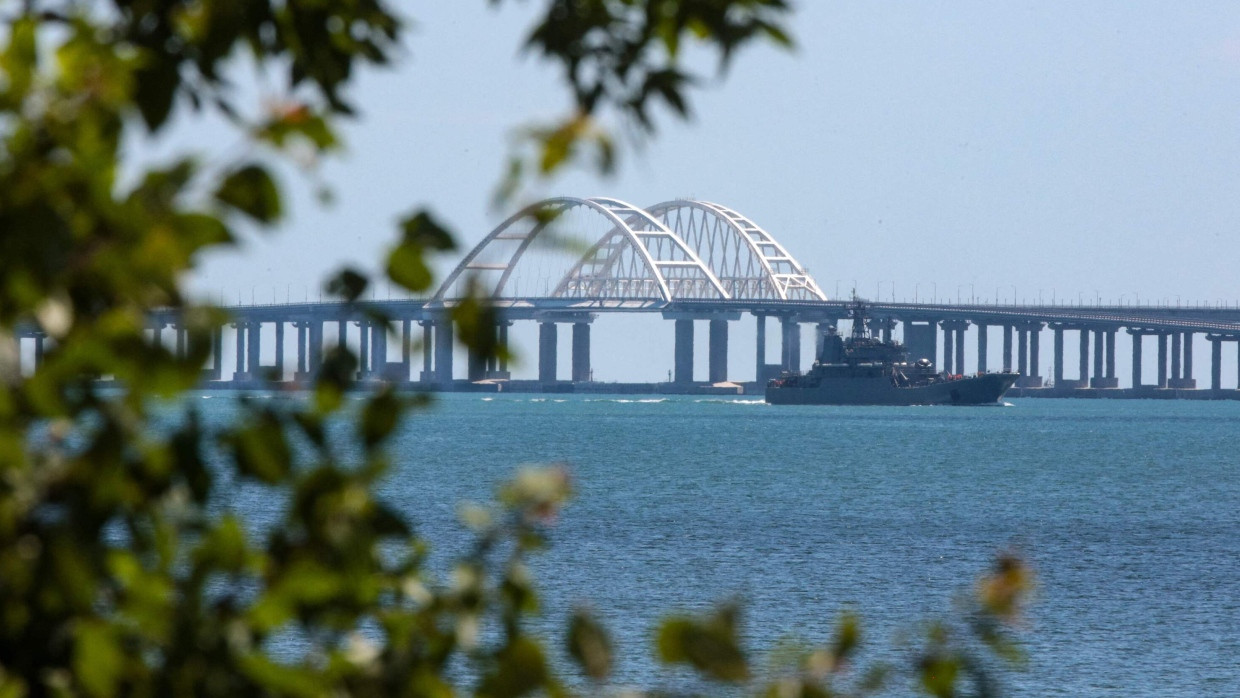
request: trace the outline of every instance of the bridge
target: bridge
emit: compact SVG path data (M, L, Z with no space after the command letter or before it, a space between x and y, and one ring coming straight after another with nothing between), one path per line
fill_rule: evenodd
M707 324L708 386L735 381L756 388L781 371L803 369L802 326L811 325L819 342L848 318L848 300L828 298L809 273L773 235L735 209L709 202L679 198L643 208L615 199L561 197L539 202L509 217L469 251L429 299L373 301L357 304L314 302L230 307L232 324L215 332L207 384L241 387L310 380L321 362L326 342L359 347L361 380L385 379L436 390L505 384L513 378L503 360L470 354L463 372L453 365L452 309L472 294L486 296L496 310L495 341L506 346L511 325L527 321L538 324L538 379L516 388L535 390L589 389L592 379L591 325L613 313L654 313L673 323L674 341L672 388L702 387L694 381L695 323ZM1240 397L1240 386L1222 386L1222 345L1237 344L1237 373L1240 377L1240 308L1223 306L1029 305L870 302L871 329L890 339L898 332L914 358L927 357L942 370L960 374L998 368L1020 372L1019 389L1036 392L1051 383L1054 394L1117 394L1116 355L1122 337L1133 357L1124 395ZM729 328L748 315L756 324L756 362L751 376L728 376ZM1197 391L1192 349L1198 336L1211 344L1210 389ZM173 313L155 313L150 330L159 342L170 327L177 350L184 350L186 334ZM571 326L571 370L568 376L557 375L560 326ZM1053 375L1040 376L1042 340L1050 333ZM274 363L263 364L263 327L274 327ZM779 355L767 357L768 320L776 323ZM295 366L286 366L286 335L290 327L296 339ZM45 339L36 331L26 331L38 362ZM231 333L232 371L225 373L225 333ZM1154 360L1157 380L1143 383L1143 369ZM967 341L977 342L974 363L965 366ZM992 335L1002 347L992 366ZM392 320L392 325L374 320L370 310Z

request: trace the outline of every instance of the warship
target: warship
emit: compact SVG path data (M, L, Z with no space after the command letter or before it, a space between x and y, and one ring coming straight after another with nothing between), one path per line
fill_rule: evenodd
M986 373L964 376L935 371L931 358L922 356L910 363L906 347L896 341L883 341L871 335L867 326L867 308L864 302L854 296L849 315L853 322L850 336L844 339L832 329L824 338L822 351L808 373L786 372L768 382L765 393L766 403L783 405L995 405L1020 375L1013 372Z

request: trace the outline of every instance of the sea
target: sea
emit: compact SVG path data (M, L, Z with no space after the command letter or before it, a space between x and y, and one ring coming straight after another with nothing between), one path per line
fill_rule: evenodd
M484 502L523 464L565 463L576 493L550 531L551 544L531 564L544 609L533 625L565 668L562 638L570 608L587 606L606 624L617 650L614 686L682 689L686 677L654 660L654 628L669 613L705 613L721 603L740 603L744 645L759 673L771 670L791 650L829 644L841 613L853 612L861 618L863 649L855 664L908 664L930 624L940 622L961 632L966 599L999 553L1012 552L1025 559L1037 575L1034 596L1014 631L1026 660L997 674L1005 695L1240 696L1240 402L1016 399L996 407L902 407L771 406L750 397L554 395L443 394L408 420L393 442L394 467L380 491L433 546L432 567L446 572L471 540L459 517L461 502ZM202 394L204 410L219 420L236 409L228 393ZM888 694L912 694L909 677L895 672ZM240 506L260 518L270 509L262 499Z

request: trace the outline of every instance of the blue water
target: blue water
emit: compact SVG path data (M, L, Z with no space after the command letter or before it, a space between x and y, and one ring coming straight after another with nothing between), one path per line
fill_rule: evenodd
M1030 660L1025 670L1003 677L1006 687L1021 695L1240 695L1240 477L1236 472L1240 402L1065 400L1012 400L1007 408L771 407L749 399L442 395L431 410L415 417L397 439L397 466L382 490L436 545L443 565L466 540L456 519L458 501L485 499L518 463L568 462L578 493L553 532L553 546L534 566L549 612L540 622L545 633L562 626L565 608L588 602L611 628L619 647L618 683L647 685L675 678L650 660L650 631L665 611L706 609L718 600L743 599L746 643L757 654L791 638L824 644L841 609L859 611L872 655L899 660L899 640L917 632L919 621L951 615L953 605L1000 550L1017 548L1037 570L1039 588L1021 631Z

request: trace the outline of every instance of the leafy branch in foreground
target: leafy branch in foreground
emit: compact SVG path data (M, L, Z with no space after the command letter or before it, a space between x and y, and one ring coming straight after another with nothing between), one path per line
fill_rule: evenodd
M478 543L444 582L427 574L427 543L375 491L389 465L388 442L421 401L383 388L349 401L358 362L347 346L328 350L313 391L298 402L238 401L236 419L215 426L177 397L198 384L211 333L227 318L187 298L182 283L205 253L232 245L238 227L272 228L287 211L273 164L305 149L317 155L337 149L336 124L354 112L345 92L360 68L388 63L400 45L403 22L380 0L152 0L85 3L74 0L9 2L0 39L0 696L204 695L223 696L417 695L566 693L573 687L525 626L537 599L525 564L569 490L566 475L557 469L523 471L502 491L500 508L468 515ZM582 120L558 142L546 138L542 173L580 157L573 143L600 136L589 120L609 104L648 125L651 103L686 114L689 79L677 64L682 40L692 35L727 58L752 39L783 40L784 3L777 0L590 0L550 3L529 45L563 66ZM707 618L672 618L659 632L659 656L715 679L763 690L738 641L736 611L727 609ZM137 166L132 154L189 109L225 118L247 146L240 156L206 168L200 152L181 153L159 164ZM427 256L453 248L449 230L424 211L406 217L387 263L392 280L416 292L432 286ZM570 653L594 688L604 688L615 662L607 634L595 619L580 611L567 631ZM855 634L844 625L833 649L807 657L803 672L775 684L812 695L843 674ZM955 676L971 671L954 636L942 634L927 646L928 667L961 667L933 690L954 690ZM460 305L458 334L487 351L493 310L478 299ZM271 78L274 107L248 105L230 76L245 64ZM185 353L170 352L146 328L154 312L176 313L189 335ZM262 528L234 509L238 490L259 492L275 523ZM25 372L17 341L24 332L50 339L45 361ZM369 281L363 274L345 269L328 286L344 301L360 299ZM1019 598L1020 585L986 585L988 599ZM101 390L98 378L113 378L123 391Z

